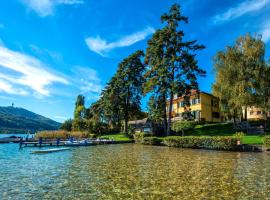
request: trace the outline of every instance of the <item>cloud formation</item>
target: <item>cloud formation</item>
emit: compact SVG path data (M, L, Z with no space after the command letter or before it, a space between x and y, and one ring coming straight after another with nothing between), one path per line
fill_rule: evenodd
M101 92L103 87L103 85L101 84L101 80L98 75L97 71L91 68L87 67L80 66L76 66L74 70L72 71L74 75L75 80L74 78L75 85L79 85L79 89L82 94L89 96L93 99L99 98L98 97Z
M18 52L9 49L3 46L0 46L0 91L10 94L25 95L32 93L39 96L50 96L50 91L48 87L54 83L59 83L66 84L70 83L66 79L46 70L46 65L39 60L31 56Z
M99 54L103 56L110 51L116 48L130 46L142 40L143 40L149 35L153 33L154 33L155 29L151 27L148 27L143 30L138 32L136 32L130 35L125 36L114 42L107 42L106 40L102 39L98 36L99 37L89 37L85 39L86 43L90 50Z
M56 6L61 5L71 5L82 4L85 2L82 0L22 0L25 5L30 9L36 12L39 16L44 17L51 15L53 15L54 9Z
M214 23L217 24L232 20L242 16L249 13L258 11L265 7L270 1L270 0L247 0L243 2L234 7L233 7L226 11L222 13L215 16L214 19Z

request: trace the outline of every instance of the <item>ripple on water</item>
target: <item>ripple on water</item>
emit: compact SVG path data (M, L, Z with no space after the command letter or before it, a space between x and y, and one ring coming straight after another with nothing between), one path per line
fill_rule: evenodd
M60 152L52 154L36 155L30 154L33 149L27 148L18 151L18 145L14 144L0 145L0 199L99 199L270 199L270 154L226 152L184 149L129 144L121 145L109 145L75 148L70 151Z

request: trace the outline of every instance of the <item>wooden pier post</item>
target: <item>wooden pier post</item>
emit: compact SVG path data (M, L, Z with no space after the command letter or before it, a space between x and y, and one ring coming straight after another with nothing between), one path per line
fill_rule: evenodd
M40 137L39 140L39 145L41 148L42 144L42 137Z
M22 148L23 140L21 137L19 143L19 148L21 149Z

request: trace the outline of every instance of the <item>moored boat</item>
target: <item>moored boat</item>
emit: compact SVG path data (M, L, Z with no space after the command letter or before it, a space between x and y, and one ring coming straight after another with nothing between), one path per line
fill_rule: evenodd
M70 148L56 148L52 149L48 149L40 150L36 150L31 152L32 154L36 154L49 153L57 152L61 151L70 150Z

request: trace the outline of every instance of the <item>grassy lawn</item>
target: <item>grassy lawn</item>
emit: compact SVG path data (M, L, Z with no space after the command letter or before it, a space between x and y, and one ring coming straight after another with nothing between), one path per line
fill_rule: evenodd
M241 141L243 144L262 144L263 142L263 138L265 137L261 136L250 136L246 135L248 136L244 136Z
M212 124L196 125L195 129L184 135L188 136L231 136L237 131L233 130L233 124L229 123L221 123L219 124ZM262 144L263 142L263 137L265 136L253 135L247 135L242 138L242 143L245 144Z
M109 135L103 135L99 138L107 138L112 139L116 141L130 141L131 139L126 136L122 134L113 134Z
M210 124L200 125L196 125L195 129L189 133L188 134L188 135L197 136L227 136L232 135L236 132L233 129L233 124L229 123L221 123L219 124Z

